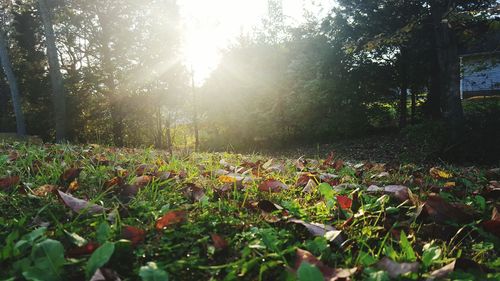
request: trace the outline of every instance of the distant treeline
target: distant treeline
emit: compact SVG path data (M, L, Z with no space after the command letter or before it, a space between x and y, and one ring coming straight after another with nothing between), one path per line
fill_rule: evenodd
M40 2L47 2L63 79L66 110L64 131L59 139L82 142L96 142L120 145L152 145L168 147L193 143L196 126L199 131L200 145L209 148L228 146L252 146L297 142L325 142L340 138L363 135L375 130L388 130L432 122L440 125L448 147L461 142L469 129L459 93L460 74L459 53L492 50L498 47L500 30L499 4L495 1L461 1L457 0L395 1L337 0L326 18L311 17L306 23L296 27L286 26L281 11L271 11L260 28L251 34L244 34L223 53L222 61L201 88L192 91L189 72L179 60L181 30L176 1L99 1L95 0L59 1L38 0L34 1L19 1L2 7L3 34L7 40L8 53L19 85L21 106L26 120L27 132L51 140L56 137L55 104L47 50L49 37L40 17ZM0 87L1 127L4 131L15 131L14 112L7 84Z

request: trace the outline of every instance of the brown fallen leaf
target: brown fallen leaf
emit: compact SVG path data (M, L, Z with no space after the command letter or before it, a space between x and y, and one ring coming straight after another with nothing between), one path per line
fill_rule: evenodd
M20 179L20 177L16 175L17 176L11 176L3 178L0 179L0 188L4 189L14 187L19 183Z
M78 198L76 198L69 194L63 192L57 189L57 193L56 193L66 206L67 206L75 212L79 213L86 210L87 212L92 214L101 212L105 210L103 207Z
M346 240L342 236L342 231L336 229L332 226L319 223L312 223L306 222L302 220L292 218L287 220L289 222L301 225L305 227L313 236L318 236L325 237L328 241L333 242L338 245L340 245Z
M57 190L57 186L55 185L46 184L32 190L32 194L36 195L34 196L44 197L53 192L56 190Z
M134 178L134 180L132 182L132 184L140 188L144 187L150 183L153 179L153 177L149 175L144 175Z
M221 236L217 234L213 233L211 235L212 242L213 240L213 244L215 248L215 249L220 250L224 249L228 246L228 242Z
M275 211L280 211L284 208L268 200L262 200L258 202L257 207L262 211L269 213L271 213Z
M62 186L66 187L72 182L76 179L77 179L80 174L82 170L81 168L68 168L70 169L66 169L61 175L59 179Z
M132 245L136 245L144 241L146 235L146 231L136 227L127 225L122 227L122 231L121 232L122 238L126 239L131 241Z
M107 188L109 188L113 186L122 186L124 183L123 179L120 177L113 177L112 179L108 180L104 183L104 187Z
M186 220L187 216L187 215L186 211L178 210L173 210L175 211L170 211L168 212L159 219L156 222L155 226L157 230L161 230L167 227L184 222Z
M303 262L306 262L312 265L317 267L323 275L325 281L346 280L351 280L350 277L357 272L358 268L354 267L349 269L336 269L329 267L325 265L317 258L311 253L307 251L298 248L296 251L296 257L294 270L295 272L299 269Z
M461 223L466 223L472 221L473 217L470 212L465 211L466 206L456 205L458 204L453 205L445 201L444 199L437 195L430 195L424 203L423 213L424 213L430 218L437 223L444 223L448 221L453 221Z
M258 189L261 191L268 192L272 192L277 193L275 192L280 192L283 190L289 189L288 188L288 186L280 181L272 179L269 179L264 181L259 185Z
M189 198L192 202L201 201L205 196L205 190L192 183L187 183L186 185L181 191L184 195L185 197Z
M135 173L137 177L139 177L145 175L152 175L156 173L158 169L155 165L144 164L138 165L135 170Z
M314 179L309 179L307 183L303 189L302 192L309 193L313 192L318 185Z
M484 221L480 224L483 229L497 236L498 237L500 237L500 216L496 207L494 207L492 211L492 213L491 220L488 220Z
M418 272L420 266L418 262L406 263L399 263L392 260L387 257L383 257L376 265L379 269L386 271L391 278L396 278L401 275L404 274L411 272Z
M477 277L486 274L484 273L490 270L478 264L474 261L469 259L463 258L459 258L439 269L433 271L430 276L427 280L431 280L445 278L451 273L456 270L460 270L460 271L473 273ZM476 279L479 280L481 279Z

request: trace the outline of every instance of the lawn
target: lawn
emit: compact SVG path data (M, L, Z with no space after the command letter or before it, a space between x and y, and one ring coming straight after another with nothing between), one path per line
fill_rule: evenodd
M91 145L29 145L21 143L0 144L0 280L322 280L433 280L499 280L500 217L497 212L500 174L498 167L456 167L444 164L427 165L343 161L333 153L319 157L283 158L225 153L198 153L170 156L164 151L149 149L122 149Z

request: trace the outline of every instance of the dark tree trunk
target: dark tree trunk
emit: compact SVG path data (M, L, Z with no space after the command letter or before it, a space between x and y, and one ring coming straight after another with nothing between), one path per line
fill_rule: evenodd
M450 132L449 138L452 145L460 143L463 137L465 129L465 125L462 105L460 95L460 67L458 53L457 39L447 20L447 15L454 7L455 1L450 0L446 1L435 1L432 7L432 15L434 23L434 29L436 45L436 50L441 82L441 86L443 115L449 128Z
M431 61L430 79L429 84L427 100L425 105L426 113L431 119L436 120L441 118L441 91L440 87L441 83L439 67L436 54L433 54Z
M11 96L12 101L16 120L17 134L22 136L26 135L26 128L24 116L22 110L18 85L17 80L13 71L7 48L7 39L4 37L3 30L0 29L0 61L2 66L10 88Z
M8 87L6 81L4 80L3 73L2 69L0 67L0 132L8 132L9 122L9 107L8 109L9 96L8 98L9 92Z
M112 125L113 141L116 146L121 147L124 145L123 137L124 127L124 117L122 101L117 91L115 81L113 64L111 60L111 51L109 47L109 39L110 33L106 15L102 15L97 11L98 20L102 31L100 40L101 42L101 54L102 64L105 74L105 83L107 90L107 94L111 118Z
M172 143L171 128L171 116L170 111L167 115L166 122L165 121L166 135L166 143L167 149L169 152L171 156L172 154L173 147Z
M60 70L60 66L58 58L57 50L50 12L46 4L45 0L38 0L40 14L43 22L46 40L47 54L48 58L50 75L53 94L53 99L55 118L56 142L63 142L66 138L66 99L65 95L62 75Z
M408 52L405 48L401 48L400 61L399 60L400 66L399 76L400 84L400 90L399 111L400 115L399 122L399 128L404 128L407 123L407 103L408 79Z
M417 92L416 89L412 89L411 92L411 124L415 124L416 114L416 96Z

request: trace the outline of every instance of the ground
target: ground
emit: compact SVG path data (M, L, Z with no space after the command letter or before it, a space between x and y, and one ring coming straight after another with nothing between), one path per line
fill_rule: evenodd
M400 164L393 157L373 159L364 154L349 158L340 148L338 154L325 152L329 147L324 147L301 158L280 156L244 155L225 153L196 153L170 156L164 151L149 149L121 149L91 145L29 145L21 143L2 143L0 149L0 279L17 280L322 280L420 280L425 279L498 280L500 265L498 255L500 218L497 214L500 172L497 167L457 167L444 164Z

